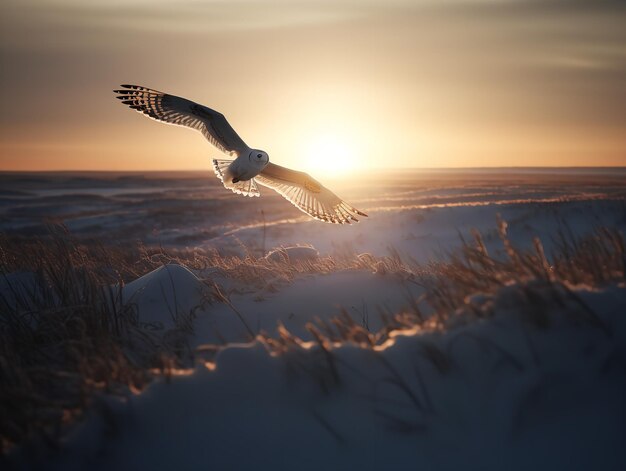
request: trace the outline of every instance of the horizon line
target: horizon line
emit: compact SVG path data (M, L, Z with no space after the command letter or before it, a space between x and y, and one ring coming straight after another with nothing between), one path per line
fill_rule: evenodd
M443 170L447 171L462 170L516 170L523 169L556 170L577 169L581 170L586 169L598 170L603 169L622 169L626 170L626 165L604 166L572 165L574 166L478 166L456 167L372 167L365 169L356 170L357 173L361 173L382 170L387 172L408 170L413 171L421 170L422 171ZM0 173L108 173L161 173L166 172L171 173L194 172L212 172L212 168L191 168L187 169L100 169L96 170L92 169L34 169L30 170L22 169L15 170L9 169L0 169Z

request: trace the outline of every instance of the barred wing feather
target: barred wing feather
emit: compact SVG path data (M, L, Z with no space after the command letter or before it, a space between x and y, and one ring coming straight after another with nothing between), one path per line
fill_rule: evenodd
M356 215L367 216L367 215L348 204L307 174L303 172L296 171L274 164L270 162L255 179L259 184L275 190L303 212L317 219L327 222L341 224L357 221Z
M246 151L248 147L230 125L224 116L220 113L207 107L186 99L137 85L120 85L123 89L115 90L118 99L131 108L153 119L170 124L188 127L200 131L208 141L223 152L235 157Z

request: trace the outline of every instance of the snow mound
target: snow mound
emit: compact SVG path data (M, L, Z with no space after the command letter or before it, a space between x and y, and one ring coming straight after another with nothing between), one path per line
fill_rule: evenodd
M292 333L306 340L313 340L311 333L307 329L307 324L317 318L329 322L344 311L352 318L355 323L371 331L377 331L385 327L381 312L401 312L411 309L411 302L423 293L423 288L410 283L401 283L395 278L378 276L366 271L343 271L321 275L310 275L296 279L283 286L273 283L266 289L238 293L234 291L230 293L230 301L251 328L256 333L263 331L270 336L279 337L278 325L282 324ZM224 303L215 303L209 312L198 313L194 327L195 338L192 343L200 345L205 343L242 342L248 338L248 333L238 316L233 313L232 307Z
M208 298L209 288L187 268L181 265L169 264L158 268L126 285L123 289L123 299L126 304L130 303L136 305L140 323L152 326L157 329L170 329L178 326L192 315L198 307L203 306Z
M506 469L524 471L530 469L622 469L626 458L623 443L626 425L623 419L624 401L625 288L614 286L601 291L568 292L546 286L505 287L484 309L496 309L489 317L442 332L397 334L384 350L362 349L349 344L334 348L314 346L293 349L281 355L270 355L261 344L232 345L220 351L211 371L202 367L156 381L144 393L128 399L128 407L112 411L105 424L94 417L67 442L69 461L55 463L54 469L84 469L89 462L93 469L176 468L181 462L210 469L251 469L263 464L264 469L364 469L413 469L418 462L426 469ZM96 460L86 450L80 437L107 433L106 452ZM502 296L535 294L516 304L504 304ZM538 311L551 322L537 322Z
M319 251L312 246L292 246L288 247L279 247L271 250L266 256L266 260L277 263L286 262L294 263L315 260L319 258Z

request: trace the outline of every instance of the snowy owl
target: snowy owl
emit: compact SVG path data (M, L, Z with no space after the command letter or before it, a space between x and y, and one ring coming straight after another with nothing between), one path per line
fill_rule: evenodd
M356 215L367 216L341 199L306 173L289 169L270 162L268 154L261 150L251 148L241 139L222 114L214 110L186 99L136 85L121 85L122 89L114 91L122 103L153 119L175 125L185 126L200 131L210 143L231 157L230 159L213 159L214 171L225 187L238 194L246 196L260 196L257 183L272 189L279 193L299 209L314 218L325 222L341 224L357 221Z

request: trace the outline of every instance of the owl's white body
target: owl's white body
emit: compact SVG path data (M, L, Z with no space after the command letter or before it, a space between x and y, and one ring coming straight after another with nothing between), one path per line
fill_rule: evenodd
M269 161L268 155L263 151L255 149L250 149L248 153L244 152L231 163L228 169L229 176L232 176L231 180L236 179L242 181L246 181L251 179L258 175L265 167Z
M122 103L150 118L166 123L190 128L201 132L210 143L230 157L230 159L213 159L214 171L225 187L238 194L251 197L260 196L257 184L273 189L306 214L323 221L338 224L348 224L357 220L356 215L366 216L366 214L351 206L306 173L293 170L269 162L268 154L260 150L250 148L233 129L222 114L212 109L186 99L137 85L122 85L122 89L115 91Z
M257 176L265 167L269 161L268 155L263 151L256 149L249 149L248 152L242 152L223 172L223 182L224 186L231 189L239 182L245 182L250 180Z

